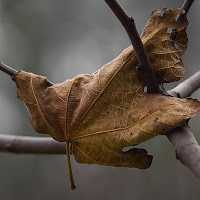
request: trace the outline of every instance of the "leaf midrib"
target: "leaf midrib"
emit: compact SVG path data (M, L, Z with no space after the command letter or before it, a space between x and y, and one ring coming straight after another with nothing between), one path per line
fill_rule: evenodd
M72 134L73 136L73 133L77 128L81 122L91 109L95 103L99 98L104 91L108 86L116 75L122 68L135 54L134 49L133 52L131 55L122 65L114 74L110 80L104 87L101 91L96 98L89 107L85 113L76 125L72 130L69 137L69 139ZM123 52L122 55L124 52L123 50ZM69 95L70 97L70 94Z

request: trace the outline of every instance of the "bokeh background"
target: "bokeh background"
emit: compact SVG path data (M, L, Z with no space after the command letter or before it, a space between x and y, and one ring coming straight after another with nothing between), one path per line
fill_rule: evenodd
M121 53L123 49L130 45L130 41L119 22L103 0L28 0L0 0L0 60L13 67L45 76L54 83L62 82L75 76L80 73L92 73ZM72 156L72 166L77 187L76 191L71 191L68 177L67 160L66 155L18 155L6 153L0 153L0 200L40 200L93 199L98 200L105 199L126 200L133 199L137 200L150 199L179 199L184 200L191 199L195 200L200 198L200 183L194 175L176 159L174 151L170 143L165 136L159 136L152 140L140 145L154 155L153 165L146 170L106 167L102 166L81 164L75 162ZM16 98L16 86L7 75L0 71L0 134L17 135L42 136L32 129L26 109L22 102ZM195 1L188 15L190 23L188 28L189 42L188 49L183 58L188 77L198 71L200 67L200 42L199 38L200 32L199 20L200 16L200 1ZM180 8L184 0L139 0L121 0L120 2L126 10L135 20L139 32L141 33L149 16L153 10L166 7L171 8ZM199 122L200 118L198 116L189 121L196 139L200 142L200 127ZM193 94L194 98L200 99L200 90ZM177 83L165 86L169 88L174 87Z

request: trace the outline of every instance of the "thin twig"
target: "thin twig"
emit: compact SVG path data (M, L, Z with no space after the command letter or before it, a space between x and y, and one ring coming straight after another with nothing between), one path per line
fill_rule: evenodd
M128 16L127 14L121 6L117 1L118 0L105 0L105 1L117 17L125 29L129 37L135 52L139 66L139 70L142 70L141 75L143 76L143 80L147 86L147 89L149 93L158 93L162 92L156 77L152 68L146 51L138 33L133 18Z
M177 86L171 90L170 90L167 92L173 96L178 96L179 98L183 98L188 97L195 91L200 87L200 71L199 71L193 75L186 80L181 83Z
M179 21L181 21L187 14L191 6L194 1L195 0L185 0L182 6L182 9L186 10L185 11L184 15L183 13L181 13L179 14L176 20ZM169 37L170 37L171 40L175 40L178 32L177 31L176 29L173 29Z
M15 77L18 72L18 71L8 66L2 62L0 60L0 70L11 76L13 79Z
M177 21L179 21L183 19L184 17L184 15L186 15L188 12L191 6L194 1L195 0L185 0L182 6L183 7L181 8L185 10L185 14L183 14L182 13L178 16Z
M17 75L18 71L7 65L0 61L0 70L11 76L12 80L14 80L16 75ZM55 84L53 83L48 80L47 81L47 86L49 86L49 87Z

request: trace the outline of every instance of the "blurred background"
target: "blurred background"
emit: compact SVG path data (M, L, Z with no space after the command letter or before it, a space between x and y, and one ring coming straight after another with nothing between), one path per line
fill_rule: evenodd
M130 42L124 30L114 15L103 0L94 1L90 0L28 0L0 0L0 60L18 70L22 69L26 71L46 76L51 81L55 83L62 82L81 73L92 73L121 53L123 49L129 46ZM176 160L173 148L165 136L160 136L139 146L147 149L149 153L154 155L152 166L146 170L122 168L116 168L76 163L72 156L72 166L77 187L76 191L71 191L68 177L67 160L66 155L18 155L6 153L0 153L0 200L7 200L44 200L85 199L90 200L113 199L117 200L126 199L160 199L164 200L173 199L187 200L188 198L195 200L200 198L200 182L190 171ZM22 102L16 98L16 86L7 75L0 71L0 134L17 135L42 136L32 129L26 109ZM199 20L200 16L200 1L195 1L188 15L190 24L187 31L189 36L188 49L183 58L187 74L186 78L198 71L200 67L200 42L199 38L200 32ZM120 2L126 10L135 20L139 32L140 34L152 11L161 8L180 8L184 0L139 0L121 0ZM199 115L189 121L196 139L200 142L200 134ZM196 91L191 97L200 99L200 91ZM177 83L166 85L168 89L174 87Z

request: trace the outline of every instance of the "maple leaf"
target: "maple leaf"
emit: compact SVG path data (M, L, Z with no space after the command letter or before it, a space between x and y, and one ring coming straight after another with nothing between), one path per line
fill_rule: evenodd
M186 120L196 115L200 110L200 102L193 99L180 99L159 94L149 94L144 92L144 84L140 77L136 68L137 64L136 56L131 46L123 51L123 53L96 72L89 75L78 75L74 79L66 81L62 83L49 86L48 80L44 77L22 71L16 75L15 80L18 89L17 94L20 99L24 101L29 111L33 128L38 132L48 134L58 141L66 142L66 148L72 188L75 188L71 171L70 154L70 148L69 144L71 144L71 152L75 157L76 161L81 163L96 164L118 167L133 167L143 169L148 168L151 164L152 156L147 154L146 150L134 148L126 152L121 151L124 147L136 145L152 138L160 134L164 134L172 129L185 123ZM175 21L176 15L183 11L179 9L169 11L165 9L163 17L158 15L162 10L154 12L146 26L142 35L142 39L147 50L153 67L160 82L167 82L174 81L181 78L185 73L181 60L181 56L186 47L185 38L186 37L185 30L187 23L186 19L181 23ZM167 31L168 27L177 29L181 31L178 41L179 47L175 48L169 38Z

